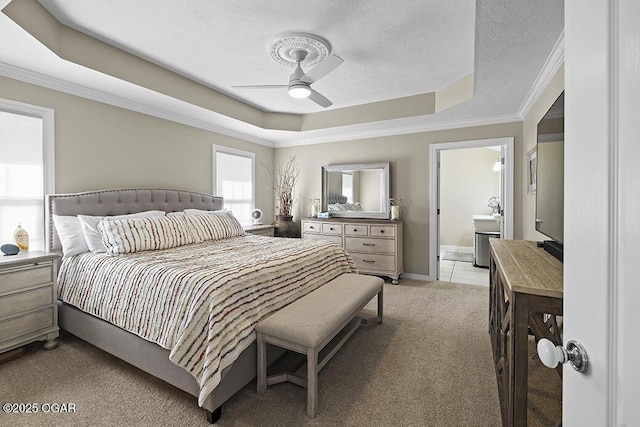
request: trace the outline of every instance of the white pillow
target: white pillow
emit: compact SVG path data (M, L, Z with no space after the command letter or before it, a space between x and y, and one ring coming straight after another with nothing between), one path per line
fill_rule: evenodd
M53 221L61 243L63 251L63 259L64 259L77 254L89 251L89 249L81 225L79 218L75 216L66 216L52 215Z
M134 218L146 218L164 216L166 212L158 210L152 210L133 214L110 216L98 216L78 215L84 237L89 250L93 252L106 252L107 250L103 242L101 234L97 227L101 220L114 220Z

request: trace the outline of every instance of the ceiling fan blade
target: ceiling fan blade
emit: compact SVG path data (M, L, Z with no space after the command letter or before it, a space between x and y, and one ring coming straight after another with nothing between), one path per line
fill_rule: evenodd
M309 99L321 106L325 108L329 107L329 106L333 105L333 103L323 95L311 88L310 87L311 92L307 99Z
M286 88L289 86L287 85L237 85L235 86L230 86L233 88L254 88L261 89L280 88Z
M320 79L334 70L345 61L338 56L334 54L332 54L323 61L300 78L300 80L306 83L310 84Z

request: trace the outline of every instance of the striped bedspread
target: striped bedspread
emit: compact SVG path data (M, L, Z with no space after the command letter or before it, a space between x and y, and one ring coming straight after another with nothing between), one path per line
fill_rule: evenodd
M66 302L170 350L170 360L190 372L200 385L199 405L221 380L221 374L255 338L254 326L258 321L341 274L356 271L351 258L344 249L328 242L247 235L240 237L183 246L176 248L114 256L98 253L84 253L64 260L59 271L59 298Z

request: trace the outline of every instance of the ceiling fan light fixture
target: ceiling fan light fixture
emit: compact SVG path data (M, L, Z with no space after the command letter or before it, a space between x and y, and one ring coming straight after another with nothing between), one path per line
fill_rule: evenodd
M310 88L306 85L302 84L298 84L294 85L290 85L288 89L288 93L291 97L299 99L308 98L311 93L311 92Z

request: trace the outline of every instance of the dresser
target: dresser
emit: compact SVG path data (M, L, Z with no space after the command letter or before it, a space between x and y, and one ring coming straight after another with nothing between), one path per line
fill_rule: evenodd
M59 331L57 317L57 287L56 283L57 271L57 259L59 255L36 251L22 252L13 256L0 256L0 353L14 349L35 341L46 341L44 347L48 349L56 348Z
M335 218L324 219L318 218L303 218L301 222L302 234L302 239L318 239L331 241L345 248L350 254L359 272L367 274L390 277L393 284L397 284L400 276L403 272L403 222L398 220Z

